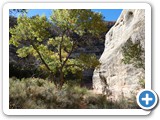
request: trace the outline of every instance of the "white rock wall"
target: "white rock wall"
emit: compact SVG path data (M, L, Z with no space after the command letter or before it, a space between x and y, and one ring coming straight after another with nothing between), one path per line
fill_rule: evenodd
M131 64L124 64L122 61L123 57L122 52L122 47L126 42L127 40L131 39L134 44L138 42L140 42L142 48L144 49L145 45L144 46L145 38L145 12L144 10L136 9L137 10L131 9L130 10L126 9L128 10L123 10L119 18L115 24L106 35L105 46L104 52L103 53L100 58L101 65L100 68L95 70L93 76L93 87L96 92L101 93L106 93L110 95L114 100L118 100L118 98L123 97L128 97L128 98L132 96L132 93L137 93L138 90L141 89L139 82L140 79L144 79L144 69L135 67Z

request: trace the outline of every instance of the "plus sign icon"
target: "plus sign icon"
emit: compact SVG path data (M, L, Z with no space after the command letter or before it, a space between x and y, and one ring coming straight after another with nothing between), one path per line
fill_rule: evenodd
M137 102L140 107L145 110L149 110L155 107L156 105L158 100L157 95L153 90L149 90L143 89L145 90L141 90L137 95Z

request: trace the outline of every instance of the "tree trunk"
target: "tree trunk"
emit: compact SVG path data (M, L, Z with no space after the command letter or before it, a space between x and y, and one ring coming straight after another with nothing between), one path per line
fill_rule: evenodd
M64 74L61 68L60 72L59 83L59 89L61 89L64 83Z

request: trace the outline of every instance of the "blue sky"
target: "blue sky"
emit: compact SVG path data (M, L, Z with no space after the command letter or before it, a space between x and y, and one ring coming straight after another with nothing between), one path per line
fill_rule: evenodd
M97 12L101 12L103 16L104 16L106 21L116 21L120 15L122 11L122 9L94 9L91 11Z
M121 14L122 10L123 9L92 9L92 11L97 12L101 12L103 16L104 16L106 21L116 21L120 14ZM48 17L52 14L52 10L48 9L30 9L28 12L28 16L30 17L38 14L40 15L44 15L43 14L47 16Z

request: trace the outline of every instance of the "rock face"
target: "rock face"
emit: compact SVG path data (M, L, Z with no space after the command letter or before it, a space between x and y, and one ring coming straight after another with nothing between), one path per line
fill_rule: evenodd
M100 58L100 60L101 64L99 68L95 69L93 75L93 88L96 92L101 93L108 94L114 100L119 100L120 97L130 98L131 97L138 92L142 88L140 84L140 80L144 80L145 72L144 68L139 68L135 67L132 63L126 65L123 61L124 56L122 52L122 49L125 44L130 40L133 44L135 44L139 43L140 47L144 50L145 34L145 12L144 10L136 9L130 9L132 10L126 9L128 10L123 10L119 18L115 24L109 31L106 35L105 44L105 48L103 53ZM144 54L145 53L141 54L141 57L144 58Z

